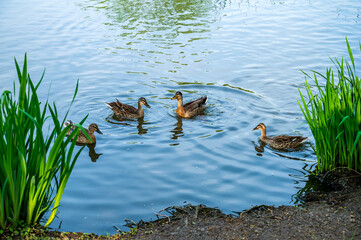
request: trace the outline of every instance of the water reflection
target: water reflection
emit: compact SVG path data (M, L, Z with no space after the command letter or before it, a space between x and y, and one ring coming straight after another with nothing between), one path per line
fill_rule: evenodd
M90 0L84 3L84 9L94 9L104 14L109 21L104 23L114 33L111 37L115 41L112 47L105 48L121 55L124 51L135 51L142 57L147 57L146 63L151 67L155 64L163 64L166 62L174 64L178 67L188 65L189 59L183 59L187 57L194 61L200 61L199 54L203 55L210 51L203 51L198 48L194 49L193 41L211 38L210 33L215 26L212 23L219 20L221 16L221 12L225 6L224 1L200 0L191 1L177 0L155 0L149 1L135 0L131 1L125 0ZM129 73L139 73L137 72L129 69ZM183 49L190 46L191 50ZM174 69L168 71L177 71Z
M264 152L264 148L266 144L264 142L260 141L259 140L259 145L258 145L253 141L251 142L254 144L254 148L257 153L255 154L258 156L263 156L262 153Z
M304 161L308 161L308 160L301 158L288 156L280 153L274 152L275 154L281 157L286 158L292 160ZM297 151L301 151L300 149L296 149L292 151L293 152ZM292 152L291 151L290 149L288 152Z
M120 125L125 125L127 126L132 124L128 123L123 121L128 119L125 119L118 117L114 114L112 114L108 116L105 120L110 123ZM136 120L129 119L129 121L134 121Z
M170 131L172 135L171 138L171 139L175 139L175 140L179 138L184 136L183 129L183 124L182 120L183 121L182 117L178 116L176 116L177 120L178 121L174 124L175 128L174 129Z
M100 155L104 155L101 153L97 153L95 150L96 142L91 144L86 144L76 143L77 146L81 146L86 147L84 146L88 147L89 152L89 156L92 162L96 162L100 156Z
M129 38L144 38L144 36L152 40L173 39L182 34L187 34L196 32L201 33L207 31L207 26L218 18L219 12L226 6L219 1L215 2L211 0L195 1L173 0L157 0L149 1L135 0L131 1L125 0L91 0L85 3L85 9L89 9L93 8L104 13L112 21L104 24L111 26L120 26L122 30L118 36ZM202 19L202 21L194 21L197 19ZM120 30L114 27L113 27L114 30Z
M96 153L95 149L96 143L92 143L94 144L88 144L87 146L89 150L89 156L92 162L96 162L102 153Z
M138 133L139 135L146 134L148 131L148 129L143 128L143 124L145 123L144 120L144 118L140 118L139 120L138 118L138 126L137 124Z
M295 171L297 171L301 174L297 175L291 175L291 177L300 179L300 182L305 182L305 186L301 188L297 188L300 189L296 193L291 196L291 201L295 204L299 204L304 202L307 194L313 192L326 192L331 190L329 186L321 181L318 177L318 176L314 174L314 170L317 164L317 163L312 164L310 165L305 163L305 166L300 170L295 169Z
M138 122L137 126L138 132L136 133L140 135L147 134L148 130L148 129L143 127L143 125L150 124L145 121L144 122L144 118L134 119L129 119L118 117L114 114L112 114L106 118L106 121L110 123L119 125L132 126L132 124L128 122Z

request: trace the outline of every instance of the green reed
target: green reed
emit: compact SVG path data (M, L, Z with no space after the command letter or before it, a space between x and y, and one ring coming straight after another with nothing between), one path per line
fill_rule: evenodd
M306 78L306 90L308 98L308 103L299 89L302 102L298 101L299 105L315 139L315 150L318 162L318 172L323 172L340 167L346 167L361 172L361 83L360 79L356 74L356 68L353 55L348 41L346 37L348 52L351 63L343 58L340 61L336 59L332 60L337 70L337 77L329 67L326 71L326 76L314 71L314 79L315 85L311 86ZM312 88L316 89L319 93L313 94ZM321 81L326 85L321 85ZM322 79L320 82L317 77Z
M27 59L25 54L22 72L15 58L15 62L19 83L19 88L17 98L15 92L15 81L14 85L14 93L6 90L1 94L0 103L0 201L0 229L13 228L22 223L31 226L39 223L47 212L51 211L45 226L47 227L54 220L63 192L73 168L82 148L75 153L75 141L71 142L71 137L76 137L82 127L78 128L66 139L66 135L71 126L62 127L69 110L63 120L59 123L57 109L55 103L51 105L47 102L41 103L38 98L37 90L43 79L45 73L35 86L27 72ZM74 101L78 88L77 83L72 102ZM48 136L43 135L44 130L48 130ZM81 123L85 121L85 117Z

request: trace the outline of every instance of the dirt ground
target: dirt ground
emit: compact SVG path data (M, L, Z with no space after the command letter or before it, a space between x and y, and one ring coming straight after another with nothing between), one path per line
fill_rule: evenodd
M352 193L348 193L335 192L326 196L326 200L314 201L306 203L300 207L288 206L283 206L275 207L262 205L250 209L240 214L237 217L224 215L220 211L202 206L187 207L180 210L181 214L174 214L179 219L170 221L167 219L152 223L145 227L140 228L133 239L361 239L361 190Z
M186 206L182 208L172 207L168 211L171 217L162 219L154 222L143 224L132 238L137 239L256 239L361 239L361 175L357 173L341 173L336 171L322 175L309 177L308 184L313 184L307 191L302 196L304 203L298 206L282 206L276 207L263 205L254 207L241 213L237 216L225 215L219 210L202 206Z
M252 208L236 215L226 215L219 210L201 205L196 206L170 207L161 212L158 220L150 222L131 223L132 227L129 232L114 235L102 236L92 234L72 233L49 231L35 236L50 239L195 239L315 239L361 239L361 178L360 174L344 176L330 175L315 178L328 191L307 191L303 196L304 203L298 206L281 206L277 207L261 205Z

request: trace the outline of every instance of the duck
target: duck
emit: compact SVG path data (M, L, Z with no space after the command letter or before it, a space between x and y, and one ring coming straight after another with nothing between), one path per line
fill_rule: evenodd
M185 104L183 104L183 94L179 91L177 91L173 97L172 96L171 100L177 99L178 101L178 105L176 111L176 112L179 116L187 118L191 118L198 114L200 114L205 108L205 106L208 100L208 96L204 96L198 99L189 102Z
M116 116L124 118L131 118L136 119L143 118L144 116L144 112L142 106L144 105L149 108L151 108L144 97L140 97L138 101L138 109L132 106L122 103L121 103L117 98L115 102L105 103L114 113Z
M280 136L268 137L266 134L266 127L264 123L260 123L252 130L261 130L262 134L261 135L260 140L265 143L276 149L281 149L294 148L301 144L302 143L308 138L306 137L298 136L278 135Z
M76 143L81 144L89 144L94 143L96 142L96 138L94 134L94 132L96 132L100 134L103 134L99 129L98 125L95 123L91 123L88 128L87 130L85 127L85 129L92 141L90 141L80 129L79 134L76 140ZM66 127L70 125L71 125L71 127L68 132L67 135L68 136L71 134L76 127L76 125L70 120L66 120L68 121L64 123L65 128Z

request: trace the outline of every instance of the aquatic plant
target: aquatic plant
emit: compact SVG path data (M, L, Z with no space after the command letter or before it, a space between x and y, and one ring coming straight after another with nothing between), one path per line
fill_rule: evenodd
M63 122L59 122L57 110L55 103L51 105L48 100L44 103L40 102L37 94L37 90L43 79L45 71L39 81L35 86L27 72L27 58L25 54L22 72L15 58L15 62L19 83L19 90L16 98L14 81L14 93L6 90L1 94L0 103L0 220L0 229L14 229L19 223L31 226L39 223L50 209L50 214L46 223L46 228L53 221L67 182L77 159L83 148L79 149L73 157L75 142L71 142L71 137L77 136L86 117L82 121L77 129L66 139L66 135L70 127L63 128L63 124L70 108L64 117ZM74 101L78 88L77 83L72 102ZM46 128L49 134L45 136L43 132Z
M340 167L346 167L361 172L361 80L356 74L356 68L352 50L346 37L348 52L351 63L343 58L340 61L336 59L331 59L337 70L337 77L331 68L327 68L326 75L313 71L314 85L310 85L307 79L307 73L305 80L306 82L305 87L307 94L308 102L299 90L302 102L298 101L299 105L315 139L315 151L317 156L318 164L317 168L319 172L323 172ZM312 92L313 87L319 92L317 93ZM317 77L322 79L320 82ZM325 85L322 85L323 81Z

